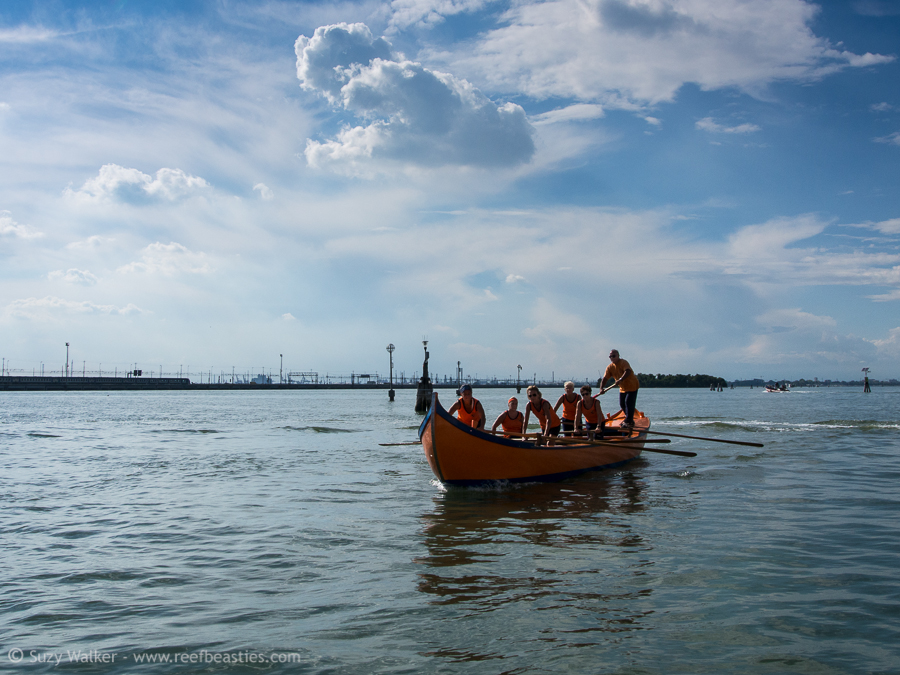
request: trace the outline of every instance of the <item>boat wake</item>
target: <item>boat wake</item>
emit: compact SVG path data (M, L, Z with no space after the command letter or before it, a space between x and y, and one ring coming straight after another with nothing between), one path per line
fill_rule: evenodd
M659 427L654 429L662 432L676 428L685 429L701 429L731 431L738 430L747 432L770 431L806 431L818 429L850 429L862 431L900 430L900 421L856 420L827 420L801 423L795 422L780 422L756 420L726 420L714 418L699 419L681 418L659 420Z

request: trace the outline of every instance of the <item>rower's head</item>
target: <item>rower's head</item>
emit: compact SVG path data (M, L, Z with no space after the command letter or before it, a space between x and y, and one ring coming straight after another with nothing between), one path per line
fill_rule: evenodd
M588 385L583 385L580 390L581 395L585 399L591 398L592 388Z
M526 388L527 397L533 401L537 401L541 400L542 396L539 388L535 385L531 385Z
M473 394L471 385L467 384L464 384L460 387L459 392L460 396L468 402L472 399Z
M564 383L564 389L567 395L568 394L573 393L575 388L575 384L570 381L568 381Z
M508 401L508 409L510 412L514 412L517 410L518 404L518 399L515 397L511 397Z
M613 363L617 363L620 359L619 353L617 349L612 349L609 354L609 358Z

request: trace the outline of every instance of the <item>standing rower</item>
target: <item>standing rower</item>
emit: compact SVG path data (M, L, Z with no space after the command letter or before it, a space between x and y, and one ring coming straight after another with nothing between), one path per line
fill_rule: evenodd
M473 397L472 388L470 384L463 384L459 390L460 398L450 408L447 412L451 415L456 412L459 421L468 426L479 429L484 429L486 420L485 412L481 403Z
M626 415L621 427L634 427L633 419L635 410L636 398L639 387L639 381L627 360L620 358L618 350L612 349L609 354L610 363L601 379L599 396L603 394L614 386L618 385L620 393L619 399L621 409ZM610 378L614 382L608 387L604 389L604 385Z

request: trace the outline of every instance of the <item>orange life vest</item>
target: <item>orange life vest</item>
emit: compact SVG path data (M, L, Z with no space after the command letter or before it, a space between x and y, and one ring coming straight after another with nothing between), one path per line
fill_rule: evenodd
M575 415L577 403L581 398L577 395L575 401L568 401L568 394L563 395L563 419L570 421L575 421Z
M504 416L501 422L504 432L510 432L523 433L524 431L523 427L524 417L523 413L517 411L517 418L511 418L508 410Z
M477 427L481 416L480 412L478 410L478 400L473 397L473 405L471 411L466 410L464 399L460 396L459 400L460 406L458 410L458 420L468 426Z
M541 398L540 410L536 408L533 401L529 401L529 405L532 411L540 421L542 429L545 427L546 419L542 409L543 408L545 399ZM548 403L548 407L551 421L548 428L553 428L561 425L560 419Z

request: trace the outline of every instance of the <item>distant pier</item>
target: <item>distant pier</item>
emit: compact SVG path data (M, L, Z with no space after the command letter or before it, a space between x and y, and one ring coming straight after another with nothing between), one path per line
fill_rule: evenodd
M0 376L0 391L145 391L168 390L188 391L203 390L231 390L254 391L287 390L383 390L392 387L389 383L371 381L348 383L302 383L262 384L251 382L231 383L227 382L201 383L192 382L189 378L175 377L154 378L150 377L81 377L47 376ZM503 383L474 385L481 388L512 388L515 384ZM401 383L394 382L394 389L417 389L417 382ZM459 386L455 383L433 383L434 388L455 390Z

